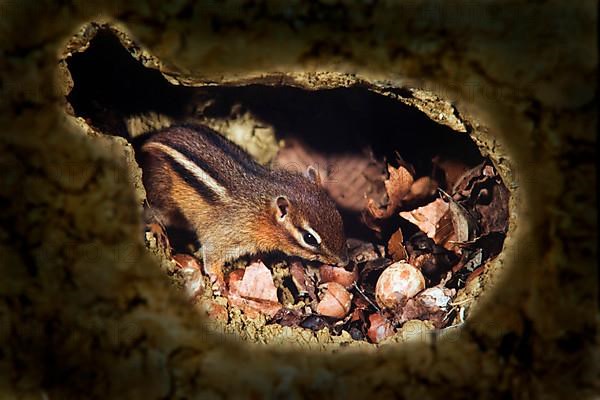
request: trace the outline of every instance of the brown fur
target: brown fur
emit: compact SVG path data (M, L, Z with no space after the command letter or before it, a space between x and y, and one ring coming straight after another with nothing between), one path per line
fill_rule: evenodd
M333 264L342 264L348 261L341 217L334 204L322 188L312 181L301 175L285 171L270 170L256 163L249 155L217 133L204 126L174 126L155 133L141 147L138 158L143 172L143 182L147 192L148 202L167 226L182 224L192 228L202 244L205 267L214 280L222 284L221 265L244 254L273 251L277 250L292 255ZM221 195L212 190L210 182L195 177L152 143L159 143L177 151L198 166L216 181L226 195ZM294 236L294 226L300 227L306 223L318 233L323 241L317 251L300 246ZM279 196L289 199L288 230L276 218L278 210L273 201Z

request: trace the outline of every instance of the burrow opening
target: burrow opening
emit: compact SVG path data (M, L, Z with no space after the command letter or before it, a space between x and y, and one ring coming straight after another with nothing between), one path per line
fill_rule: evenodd
M298 277L288 271L274 273L280 307L276 312L247 304L235 304L251 314L256 310L268 316L267 320L315 330L327 327L334 333L348 332L352 338L378 342L384 339L371 332L373 325L383 324L387 336L400 329L407 320L431 321L435 329L462 323L461 310L452 304L467 282L482 273L489 262L501 252L508 224L508 192L489 159L483 156L468 132L460 132L438 120L460 117L448 114L447 103L441 99L429 102L429 113L406 100L416 99L415 91L409 88L382 87L356 78L343 87L312 88L286 74L268 74L261 78L234 84L217 84L199 81L193 86L172 84L159 70L147 67L141 61L144 56L135 45L124 46L112 27L97 27L85 48L69 53L63 60L73 82L66 99L74 116L82 118L92 128L104 134L122 137L134 142L134 137L146 137L161 127L184 122L210 126L241 146L261 162L275 167L302 170L311 164L321 171L326 189L337 204L342 215L353 261L345 270L354 277L354 285L345 285L352 304L341 316L333 317L318 307L327 296L327 283L338 278L323 278L322 266L302 265L312 273ZM417 267L424 276L425 288L436 288L445 303L429 309L415 295L386 303L377 291L383 272L396 262L405 262ZM394 190L393 174L407 171L412 178L412 190L388 213ZM171 272L181 269L184 262L175 258ZM169 252L185 253L185 241ZM449 226L451 230L467 230L468 240L463 232L441 232ZM432 203L440 205L439 210L432 210ZM431 219L429 228L421 219ZM390 285L399 285L392 276ZM435 221L435 213L445 214Z

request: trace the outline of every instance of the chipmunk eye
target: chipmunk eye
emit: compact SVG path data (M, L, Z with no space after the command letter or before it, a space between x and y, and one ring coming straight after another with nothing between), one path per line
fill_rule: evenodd
M303 239L306 244L310 246L317 247L319 244L317 240L310 232L306 231L304 231L303 235Z

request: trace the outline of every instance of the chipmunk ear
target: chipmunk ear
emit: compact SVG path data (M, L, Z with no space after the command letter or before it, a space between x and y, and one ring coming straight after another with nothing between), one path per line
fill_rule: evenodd
M275 203L275 213L277 218L280 222L284 221L289 211L290 205L289 200L284 196L280 196L276 198Z
M316 185L321 186L322 184L321 178L317 168L311 165L309 166L308 166L305 174L309 180L310 180L316 184Z

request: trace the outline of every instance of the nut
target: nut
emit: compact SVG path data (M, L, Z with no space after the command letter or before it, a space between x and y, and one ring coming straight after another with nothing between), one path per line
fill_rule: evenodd
M367 335L372 343L378 343L388 337L394 334L394 329L390 321L378 313L374 313L369 316L370 326L368 330Z
M425 281L423 275L418 269L411 265L403 262L398 262L391 265L385 269L379 278L376 285L376 299L378 304L382 307L392 308L398 305L404 300L414 296L425 288Z
M350 288L356 281L358 277L358 270L356 266L352 271L348 271L341 267L336 267L326 264L322 264L319 269L319 273L321 282L325 283L330 282L335 282L340 284L346 288Z
M349 313L351 305L352 296L343 286L336 282L330 282L325 284L326 290L321 300L317 306L317 313L326 316L337 318L343 318Z

